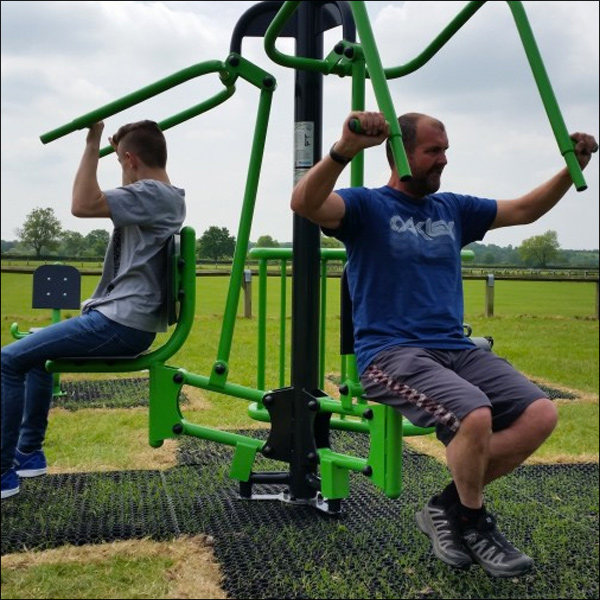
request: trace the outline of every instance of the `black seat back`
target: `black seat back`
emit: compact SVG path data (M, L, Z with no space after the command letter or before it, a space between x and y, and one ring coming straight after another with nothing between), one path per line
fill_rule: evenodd
M76 309L80 308L81 286L81 275L78 269L70 265L55 264L51 265L40 265L33 274L33 291L32 308L63 309Z
M168 324L172 325L178 321L180 308L180 287L181 289L179 262L181 259L181 238L179 232L171 236L165 245L166 261L167 284L166 291L166 305Z
M340 309L341 320L340 327L340 353L344 355L354 354L354 336L352 310L352 302L349 289L347 277L347 267L345 266L342 273L341 282L340 300L341 304Z

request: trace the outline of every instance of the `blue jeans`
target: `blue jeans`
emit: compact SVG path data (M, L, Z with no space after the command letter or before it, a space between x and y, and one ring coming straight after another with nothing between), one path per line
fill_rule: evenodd
M48 423L48 417L53 391L53 375L45 370L45 361L65 357L126 356L134 356L147 349L155 339L155 333L142 331L119 324L107 318L98 311L93 310L83 315L68 319L41 329L2 348L1 353L1 473L12 467L16 446L25 453L41 449Z

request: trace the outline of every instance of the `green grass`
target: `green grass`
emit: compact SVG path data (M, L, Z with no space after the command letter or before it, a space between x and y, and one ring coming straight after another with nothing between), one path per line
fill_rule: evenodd
M574 389L588 396L585 401L559 401L560 425L536 456L545 461L598 460L598 322L595 318L595 284L497 281L495 317L484 318L485 282L468 280L465 284L466 320L474 327L474 335L493 335L496 351L529 376L544 383ZM368 597L370 578L382 579L381 597L396 597L400 588L405 597L593 597L584 589L582 596L573 591L589 586L589 573L578 574L577 564L564 568L557 564L557 577L548 585L540 577L498 582L470 571L468 576L456 574L429 557L426 540L417 537L416 553L399 551L414 529L401 526L410 516L403 507L392 532L389 520L381 523L386 550L401 566L402 577L387 581L384 567L355 579L356 563L339 551L339 547L355 548L350 555L369 550L372 541L359 531L348 532L336 525L315 557L305 556L305 575L300 579L283 567L276 571L286 589L312 593L312 597ZM137 489L122 490L122 484L101 477L106 468L127 472L140 468L157 468L158 452L147 447L147 411L143 408L53 410L45 449L52 467L67 471L97 471L98 480L87 491L98 504L108 504L116 488L131 497L131 507L139 502ZM2 568L2 598L36 597L131 598L166 597L165 583L170 565L168 557L115 557L76 564L58 562L13 570ZM196 322L187 342L170 363L200 374L208 374L217 356L228 277L199 277ZM2 345L13 341L8 329L15 320L22 330L49 323L49 311L31 309L31 276L2 273ZM187 420L212 427L245 428L255 424L247 417L247 401L202 391L205 401L201 408L192 401L181 406ZM230 363L230 382L256 386L256 320L237 317ZM558 557L567 565L573 560L564 518L549 519L547 510L533 532L536 557L550 572ZM267 387L279 387L277 359L279 348L279 280L269 278ZM328 281L326 374L339 375L339 279ZM276 542L297 549L297 554L307 553L305 529L287 528ZM223 483L212 471L192 493L204 496ZM253 546L276 541L273 531L254 530L247 539ZM514 523L520 515L510 515L514 491L508 488L502 508L508 523ZM98 278L89 276L82 278L82 297L89 296ZM570 524L581 517L566 502L560 505ZM536 481L529 483L523 478L519 494L537 494ZM418 492L437 486L438 481L428 481L419 474ZM286 347L288 356L291 338L288 308ZM258 282L255 278L253 306L256 315ZM169 470L167 477L179 477L180 469ZM597 500L590 500L590 512L597 512ZM504 495L503 483L498 484L496 494ZM288 357L286 369L286 383L290 368ZM67 501L61 519L68 513ZM225 483L227 465L222 468ZM40 511L32 505L32 515ZM65 316L76 314L65 310Z
M534 379L539 379L597 395L599 386L598 371L598 338L599 332L598 321L558 317L497 316L492 318L476 317L469 320L477 335L490 335L495 339L494 351L511 362L514 366Z
M19 599L36 598L79 598L83 599L108 598L120 599L125 597L129 598L150 599L164 597L169 589L168 571L173 562L168 557L133 557L113 556L83 564L68 562L59 562L34 566L23 569L2 569L2 597Z
M483 317L485 286L483 281L466 281L465 286L466 320L474 327L474 335L492 335L495 340L495 351L533 379L547 385L569 388L591 396L595 403L566 402L561 407L561 425L541 452L550 461L552 455L589 456L598 455L598 321L591 318L595 304L595 284L579 283L497 281L496 317ZM77 463L77 455L87 448L97 456L99 463L126 469L129 463L125 456L134 452L139 439L145 439L146 420L143 409L129 414L126 410L112 418L90 410L77 416L57 413L49 430L48 449L51 459L70 468ZM186 344L169 362L195 373L209 375L216 358L229 279L221 277L197 277L197 310L194 326ZM31 275L2 273L2 344L12 341L9 331L10 323L17 320L22 328L49 321L49 311L30 309ZM189 421L213 427L243 428L256 424L247 417L247 401L211 392L202 392L207 401L200 411L193 405L182 404L182 411ZM235 331L229 363L229 382L252 387L257 386L257 319L236 318ZM271 389L281 387L279 377L279 277L268 280L268 303L266 388ZM339 377L339 279L328 279L327 336L325 371L328 377ZM289 305L286 326L286 365L283 386L288 385L290 370L291 322ZM98 277L84 276L82 280L82 297L90 295ZM62 374L64 380L92 378L90 374L74 375ZM253 305L254 315L258 312L257 281L255 277ZM123 448L123 459L111 448ZM74 446L63 440L80 440ZM288 305L292 291L288 281ZM135 431L133 442L128 436Z
M595 317L595 304L596 282L591 282L495 280L495 314L501 316L521 316L528 315L536 317L591 318ZM486 282L478 280L464 280L465 300L465 313L467 322L470 316L483 315L485 308L485 290Z
M496 309L494 318L483 317L485 286L483 281L465 281L465 320L473 326L474 335L492 335L495 340L495 351L528 376L598 395L598 321L593 318L595 309L595 283L497 281L496 286ZM170 362L196 373L208 374L217 356L229 279L221 277L198 277L197 282L197 308L194 326L187 343ZM50 311L31 309L31 275L2 273L2 316L1 345L11 342L10 324L17 321L21 330L50 323ZM256 318L246 319L241 316L237 318L230 360L230 381L244 385L256 386L257 334ZM279 278L269 278L267 314L267 387L279 387ZM339 279L328 279L327 334L325 373L339 373ZM286 384L289 379L290 365L291 323L290 319L291 291L288 281L288 308L286 324ZM82 280L82 297L88 297L96 284L98 277L84 276ZM258 313L257 278L253 287L253 313ZM64 311L64 317L72 316L77 311Z
M599 406L597 402L580 402L562 401L558 403L559 415L558 425L550 437L535 454L535 459L544 462L571 462L575 456L581 461L597 462L599 453L598 425L599 419Z
M139 467L139 456L141 450L150 452L147 446L147 436L148 422L147 409L85 409L74 412L59 410L53 410L45 444L45 451L50 464L67 471L86 471L98 469L125 470Z

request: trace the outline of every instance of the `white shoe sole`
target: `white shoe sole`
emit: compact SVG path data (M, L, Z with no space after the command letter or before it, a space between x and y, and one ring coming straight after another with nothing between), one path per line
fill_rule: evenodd
M11 497L19 493L19 487L10 490L6 490L1 492L1 498L3 501L3 499Z
M30 478L39 476L47 474L47 468L41 468L39 469L17 470L16 472L19 477L24 478Z

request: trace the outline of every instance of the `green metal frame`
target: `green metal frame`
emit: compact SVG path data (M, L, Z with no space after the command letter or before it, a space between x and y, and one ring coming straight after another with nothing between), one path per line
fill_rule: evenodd
M260 420L270 420L263 403L269 392L265 389L266 335L266 263L272 251L252 250L252 257L261 255L259 293L262 298L259 309L257 389L228 382L229 361L262 162L273 91L276 86L274 77L233 52L225 62L211 61L192 66L87 114L42 136L42 141L46 143L112 115L200 75L217 72L225 88L213 97L158 123L163 130L172 127L219 105L234 94L236 81L240 77L259 88L260 96L230 282L216 360L208 377L165 364L184 343L192 327L195 307L195 234L191 227L182 228L178 294L181 302L179 320L167 342L158 349L133 359L70 361L50 361L47 366L50 372L114 372L148 370L150 374L150 410L149 441L152 446L160 446L164 439L188 435L235 446L230 475L241 481L249 481L256 453L263 449L264 442L246 436L189 423L181 414L178 395L185 384L250 401L249 415ZM370 434L369 457L361 458L338 453L327 447L318 448L322 496L331 499L345 498L349 493L349 471L362 472L389 497L398 497L402 482L402 440L404 435L415 435L425 432L404 421L391 407L368 404L362 396L354 355L342 357L343 393L338 401L321 392L314 398L317 411L339 415L330 422L332 427ZM390 142L400 177L409 177L410 171L387 82L391 78L403 76L423 66L486 2L470 2L421 54L405 66L383 69L364 2L356 1L350 3L362 45L341 41L323 61L287 56L275 49L275 42L301 2L285 2L264 35L265 51L274 62L291 68L352 77L352 109L364 110L366 78L371 79L376 99L391 126ZM521 3L508 2L561 152L577 188L585 190L585 183ZM279 255L282 282L280 337L279 385L283 386L285 375L286 272L291 255L291 249ZM351 186L363 185L364 158L361 154L352 161ZM342 251L324 249L322 312L325 305L327 260L331 256L340 261ZM322 356L325 334L322 330L320 340ZM110 154L112 147L101 149L101 155ZM321 361L321 385L324 369Z
M212 61L200 64L175 74L75 120L71 123L42 136L42 141L47 142L82 128L186 81L195 76L217 71L226 89L210 99L159 123L162 129L178 124L218 105L233 94L235 81L240 77L259 88L260 97L235 254L217 359L209 377L186 372L182 369L167 365L166 361L183 345L193 324L196 288L195 267L195 234L192 228L184 227L181 232L181 256L176 258L180 265L178 296L180 297L181 309L177 324L168 340L160 348L132 359L65 359L47 362L49 372L123 372L149 370L150 379L149 444L155 447L160 446L165 439L189 435L232 445L236 448L230 475L241 481L248 481L256 452L264 445L263 441L233 433L215 430L190 423L183 417L179 405L179 394L185 384L256 402L262 399L264 391L227 382L229 354L234 331L235 319L257 192L272 96L277 82L270 74L233 52L225 62ZM111 147L101 150L102 155L110 153Z
M404 437L431 434L435 429L416 426L389 407L381 405L370 405L363 396L364 392L359 379L355 355L341 355L341 371L340 400L326 396L319 398L319 411L338 415L329 422L332 429L360 432L370 436L370 450L367 459L359 459L339 454L327 448L319 449L323 495L327 498L343 498L347 495L349 470L356 470L370 475L374 484L382 489L388 497L397 497L401 490L402 443ZM249 258L258 260L259 283L257 331L257 381L261 388L265 386L267 324L268 262L280 263L280 301L279 306L280 342L278 361L281 381L286 364L285 337L285 325L287 318L286 282L287 278L287 264L291 261L293 250L289 248L255 248L250 249ZM346 250L341 248L321 248L321 315L319 332L320 384L323 389L325 370L325 347L327 336L326 320L328 264L333 261L346 262ZM270 418L268 411L261 400L250 405L248 411L253 419L268 422ZM463 262L473 260L474 254L469 250L462 250L461 255Z
M406 64L389 68L383 68L364 1L349 2L362 45L341 41L325 59L319 60L286 55L276 49L275 42L300 4L298 0L285 2L278 14L265 34L265 52L275 63L291 68L319 72L324 74L351 75L358 81L367 77L372 80L373 90L379 107L390 124L391 130L390 141L400 177L406 176L410 172L401 141L401 134L394 124L397 120L397 113L394 109L387 81L411 73L424 66L470 19L487 2L483 1L470 1L439 35L417 56ZM588 188L574 152L574 145L569 135L522 2L512 0L505 2L511 12L543 104L561 154L575 186L579 192ZM364 107L364 96L361 102L361 92L353 89L353 108Z

